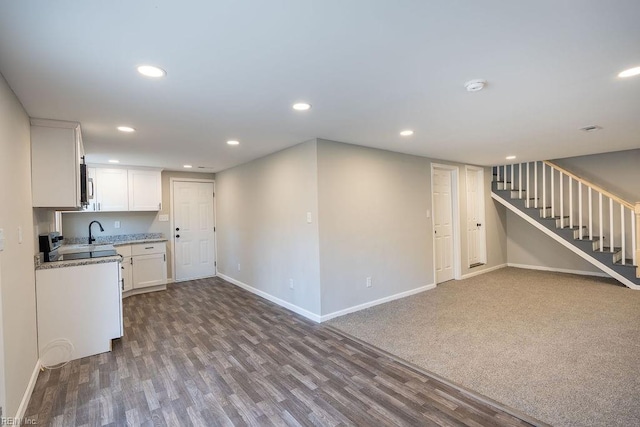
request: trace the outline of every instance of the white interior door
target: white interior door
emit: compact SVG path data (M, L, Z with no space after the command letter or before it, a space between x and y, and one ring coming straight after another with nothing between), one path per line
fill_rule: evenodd
M484 219L484 200L483 169L467 168L466 171L467 203L467 225L468 247L468 265L472 267L484 264L486 263L486 239Z
M454 255L453 232L453 210L452 187L452 172L449 170L434 168L432 177L433 183L433 211L435 251L436 283L440 283L454 279Z
M215 266L214 207L213 199L214 195L214 183L205 182L173 181L174 236L175 270L175 281L184 281L199 278L215 276L216 272Z

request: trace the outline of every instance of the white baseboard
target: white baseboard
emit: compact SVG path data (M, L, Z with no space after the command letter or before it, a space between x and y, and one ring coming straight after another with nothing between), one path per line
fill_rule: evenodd
M20 420L24 418L25 414L37 380L41 367L41 363L39 359L37 359L35 367L20 404L16 413L15 418Z
M609 278L612 277L603 272L596 272L576 270L557 268L549 267L545 266L529 265L514 263L508 263L507 266L511 267L534 270L547 271L553 272L566 273L580 275L602 277Z
M436 288L436 284L434 283L410 290L379 299L354 306L331 313L321 316L320 317L320 322L324 322L337 317L358 311L374 306L395 300Z
M276 297L242 282L218 272L218 277L219 277L225 280L250 292L268 300L280 306L290 310L307 318L317 323L321 322L321 316L318 315L291 303Z
M507 267L509 265L506 263L487 268L482 269L465 274L460 277L460 280L469 278L473 277L496 270Z

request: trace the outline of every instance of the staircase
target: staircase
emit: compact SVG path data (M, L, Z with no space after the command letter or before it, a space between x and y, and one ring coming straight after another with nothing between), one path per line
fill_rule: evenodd
M495 166L493 169L492 198L499 202L534 226L601 270L630 288L640 290L640 269L637 264L640 253L640 202L632 204L548 161Z

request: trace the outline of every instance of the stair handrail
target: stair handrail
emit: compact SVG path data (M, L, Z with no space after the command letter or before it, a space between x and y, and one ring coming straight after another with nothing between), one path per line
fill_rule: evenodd
M636 204L631 203L614 194L591 182L567 170L548 160L542 161L549 166L555 169L560 171L564 174L569 176L576 180L609 198L633 211Z

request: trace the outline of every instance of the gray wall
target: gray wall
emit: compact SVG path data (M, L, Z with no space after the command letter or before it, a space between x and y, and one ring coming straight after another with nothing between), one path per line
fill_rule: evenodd
M508 263L545 268L582 272L601 273L601 271L548 236L509 210L507 214L508 246Z
M636 149L595 155L582 156L552 160L558 165L589 181L594 183L631 203L640 202L640 149Z
M316 141L313 140L228 170L216 174L216 200L218 263L218 272L316 314L320 314L320 289L318 227L317 162ZM294 279L294 290L289 289L289 279ZM312 224L307 223L307 212L311 212Z
M434 283L432 220L427 217L427 210L431 210L431 163L452 165L458 168L459 186L461 271L462 275L505 264L507 248L505 208L493 202L490 196L490 170L485 169L485 200L488 262L485 266L468 269L466 221L466 186L464 165L324 140L318 140L318 186L320 225L320 255L322 294L322 315L327 314ZM372 277L372 288L366 288L366 279Z
M632 203L640 201L640 149L552 160L553 162L573 173L615 194ZM507 224L508 230L508 262L514 264L521 264L539 267L601 273L601 271L539 231L509 211Z
M37 362L37 348L35 292L33 216L32 212L30 150L30 125L28 116L2 76L0 76L0 182L4 184L0 185L0 227L5 231L5 250L0 252L0 317L1 321L0 348L2 352L0 372L0 396L5 400L0 402L4 409L3 416L15 416ZM18 240L18 227L22 227L23 237L22 244Z
M67 237L88 237L88 224L93 220L99 220L105 229L104 233L100 232L95 225L93 231L96 235L116 235L142 233L163 233L169 240L167 247L168 259L172 259L173 248L172 233L170 228L172 212L170 206L170 178L180 178L214 180L214 174L206 173L171 171L162 171L162 211L156 212L63 212L62 217L63 234ZM38 212L37 217L42 218L39 222L39 228L43 229L48 218L47 212ZM157 217L163 214L169 215L170 221L160 222ZM167 263L168 277L172 279L172 262ZM120 221L120 229L115 229L115 221Z
M323 315L434 283L431 220L427 218L427 210L431 209L430 184L430 168L429 159L322 140L318 142L318 188L320 223L320 255ZM372 277L372 287L366 288L367 276Z

